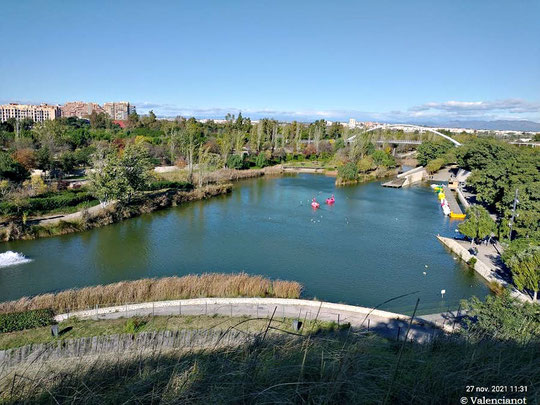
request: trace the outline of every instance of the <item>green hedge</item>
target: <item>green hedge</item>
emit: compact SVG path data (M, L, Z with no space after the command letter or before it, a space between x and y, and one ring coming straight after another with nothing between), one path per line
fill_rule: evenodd
M10 332L33 328L50 325L54 323L54 313L52 309L39 309L37 310L33 310L22 312L0 314L0 333Z
M51 211L52 210L65 207L75 206L83 202L88 202L95 199L90 193L83 191L63 191L65 192L53 193L48 193L42 196L29 198L18 205L12 202L4 202L0 203L0 215L12 215L22 211L29 211L30 213Z
M163 180L165 181L158 181L150 183L148 190L159 190L169 188L181 190L190 190L194 189L192 184L187 182L173 181L167 181Z

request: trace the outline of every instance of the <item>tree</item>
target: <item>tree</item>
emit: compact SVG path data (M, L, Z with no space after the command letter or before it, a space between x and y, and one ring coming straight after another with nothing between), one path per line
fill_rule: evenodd
M454 147L452 143L448 141L444 140L445 141L426 141L419 145L417 152L417 157L419 164L424 166L430 161L438 158L442 158L446 153Z
M338 122L333 122L329 128L328 129L328 136L332 139L337 139L341 137L343 133L344 128L342 124Z
M37 163L34 149L28 148L23 148L15 151L13 155L14 159L28 170L35 168Z
M445 165L445 160L442 158L439 158L429 161L425 167L426 171L431 174L436 172L440 169Z
M534 300L538 300L538 292L540 289L540 242L536 240L523 238L512 241L503 253L502 258L505 263L511 270L514 282L520 290L528 289L534 292Z
M344 165L338 168L338 178L342 180L349 181L354 181L357 179L358 175L358 171L356 166L353 162L349 162Z
M0 180L8 180L17 183L21 182L28 178L30 174L26 168L22 165L13 159L8 153L0 151Z
M193 182L193 166L196 152L202 142L203 135L200 127L198 122L194 119L190 118L186 123L186 127L185 130L180 131L180 141L184 156L186 157L188 168L188 182Z
M493 152L491 158L499 160L485 161L483 157L470 157L470 161L462 164L473 164L470 162L476 162L472 173L467 182L468 186L476 193L476 198L481 202L495 209L500 217L509 217L509 212L512 208L516 189L520 190L514 229L517 235L528 237L540 233L540 175L540 150L536 148L520 148L503 145L490 141L487 149L482 148L476 149L477 153L488 153Z
M91 128L98 129L103 129L110 128L111 126L112 121L108 115L106 113L102 112L98 113L94 110L93 110L89 117L90 123Z
M155 114L151 109L148 114L148 115L142 117L140 120L141 125L146 128L152 129L159 128L159 122L157 122L157 118Z
M458 225L458 230L464 235L471 238L471 244L474 240L483 239L491 235L496 229L496 223L491 217L488 211L484 207L475 204L469 207L466 212L466 220L462 223Z
M94 195L103 204L113 201L119 201L123 203L129 203L133 197L137 195L148 187L151 176L149 172L152 166L146 149L141 145L135 145L129 144L123 151L121 156L116 149L106 148L98 151L95 157L93 170L89 175Z
M373 169L374 165L374 161L372 157L368 155L369 156L364 156L363 158L358 161L357 166L358 171L362 173L366 173Z
M374 162L377 166L390 167L394 167L395 165L395 161L394 157L387 153L381 150L377 150L371 155L372 157Z
M232 134L228 131L226 131L223 135L219 141L219 147L222 158L225 164L228 160L228 158L234 145L234 139Z
M504 341L513 341L523 345L540 339L540 306L529 303L522 303L512 298L508 290L504 290L501 295L491 296L487 296L485 302L481 301L476 297L472 297L470 300L462 301L462 308L466 311L467 315L465 319L466 328L461 329L465 336L474 341L489 339Z
M510 160L513 154L511 145L505 143L494 139L476 138L459 147L456 154L459 166L468 170L483 169L494 162L504 162Z
M127 124L129 128L136 128L138 127L140 123L139 120L139 115L136 113L138 112L133 112L129 114L128 118L128 122Z

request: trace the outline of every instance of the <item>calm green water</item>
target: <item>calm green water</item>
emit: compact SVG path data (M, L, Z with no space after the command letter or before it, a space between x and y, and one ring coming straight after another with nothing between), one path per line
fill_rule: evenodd
M442 247L434 236L438 233L452 237L457 223L443 216L434 193L428 187L419 186L402 189L387 189L376 183L340 188L334 188L334 178L314 175L300 175L288 177L248 180L236 185L232 194L147 215L117 224L82 233L38 240L12 242L0 245L0 254L9 250L25 254L32 262L0 268L0 300L14 299L22 296L137 278L208 272L245 272L298 281L305 285L305 295L330 301L369 306L374 306L399 295L420 291L412 295L386 304L381 309L411 313L418 296L421 313L439 312L458 305L460 299L475 295L484 297L488 292L484 283ZM323 204L316 212L308 205L314 195ZM326 206L323 199L333 193L337 199L334 206ZM440 289L446 289L446 295L441 299Z

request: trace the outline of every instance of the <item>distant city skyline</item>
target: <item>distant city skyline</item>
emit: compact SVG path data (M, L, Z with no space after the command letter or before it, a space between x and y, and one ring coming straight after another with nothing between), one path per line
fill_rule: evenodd
M351 117L361 120L423 123L468 120L540 120L540 27L537 23L540 2L474 1L434 2L417 0L409 2L367 2L345 1L337 3L307 1L285 2L161 2L155 7L140 1L92 2L88 3L51 1L45 9L36 0L3 4L3 21L0 32L5 40L0 65L0 103L14 102L63 104L70 101L103 103L113 100L130 100L143 115L152 109L158 116L194 116L200 118L221 118L227 113L243 113L254 118L346 120Z

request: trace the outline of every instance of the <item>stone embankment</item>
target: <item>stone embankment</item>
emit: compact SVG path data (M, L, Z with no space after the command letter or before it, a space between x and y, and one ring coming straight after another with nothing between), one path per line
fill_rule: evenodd
M457 241L453 239L437 235L438 240L468 264L473 257L477 259L474 265L474 270L486 280L490 283L495 283L505 288L509 288L512 296L519 300L524 302L528 301L532 301L529 297L518 290L512 285L507 282L500 274L500 269L497 268L490 263L486 263L484 258L474 256L469 252L467 248L463 246Z

